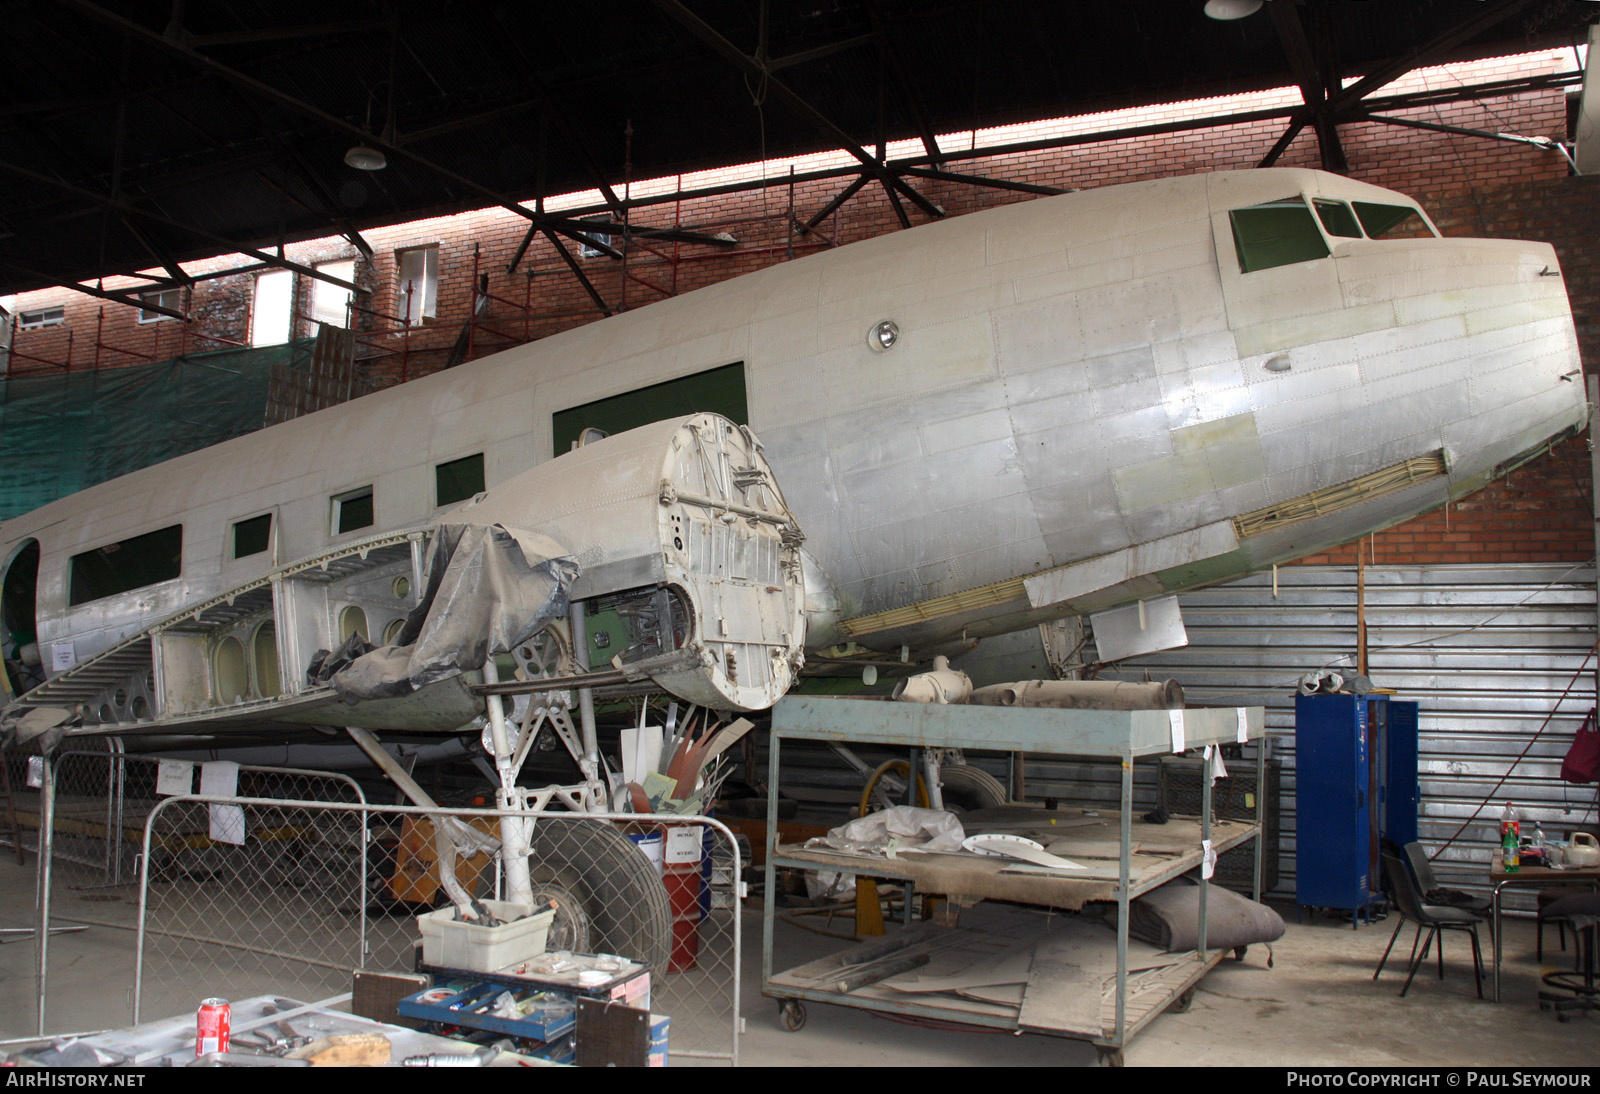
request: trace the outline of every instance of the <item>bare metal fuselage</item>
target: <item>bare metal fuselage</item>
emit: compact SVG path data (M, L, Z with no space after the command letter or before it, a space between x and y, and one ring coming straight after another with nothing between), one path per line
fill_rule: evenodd
M8 565L27 541L38 540L37 633L46 668L82 662L199 603L357 538L332 533L329 498L371 484L377 531L425 527L444 515L432 502L435 464L482 451L490 492L550 457L554 412L725 364L742 363L751 425L821 572L807 573L812 646L929 647L1234 577L1379 529L1482 486L1500 469L1586 420L1574 327L1553 249L1544 243L1436 238L1372 239L1324 234L1328 256L1242 273L1230 211L1294 198L1410 205L1403 196L1317 171L1244 171L1119 186L994 209L816 255L673 298L122 477L14 519L0 529L0 558ZM180 521L184 527L182 577L68 608L70 556ZM227 536L234 521L270 511L275 532L269 553L232 560ZM884 319L900 331L889 350L868 343ZM369 604L373 633L386 622Z

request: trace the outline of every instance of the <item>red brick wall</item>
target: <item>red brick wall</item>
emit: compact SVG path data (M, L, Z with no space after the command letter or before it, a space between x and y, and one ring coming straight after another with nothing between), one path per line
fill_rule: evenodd
M287 257L306 265L355 257L363 367L369 381L380 387L441 369L473 307L475 273L487 273L492 301L486 318L472 329L471 357L590 322L601 314L546 238L535 238L515 272L505 269L527 230L527 221L505 209L493 209L366 232L375 253L369 262L342 238L292 245ZM1600 236L1600 182L1569 176L1560 153L1519 144L1363 122L1340 129L1353 176L1417 196L1447 234L1536 238L1553 242L1560 254L1588 371L1600 371L1600 263L1591 242ZM638 209L633 224L731 233L740 242L731 252L671 243L637 245L624 266L607 258L576 259L613 310L636 307L816 250L897 230L900 224L882 186L869 184L809 236L792 231L849 183L842 178L717 197ZM1473 497L1375 537L1366 547L1382 564L1580 560L1594 553L1586 440L1580 438ZM248 340L253 274L240 274L195 285L192 323L137 324L133 310L58 289L23 295L17 308L65 305L68 320L62 327L16 333L11 374L124 365ZM953 162L952 170L1067 188L1085 188L1189 173L1254 167L1283 129L1279 120ZM1565 136L1566 96L1554 91L1406 112L1413 119L1530 136ZM398 325L397 254L418 245L440 248L437 317L407 331ZM1388 90L1418 90L1554 70L1558 58L1539 53L1456 70L1415 73ZM1185 114L1217 115L1242 108L1238 101L1173 105L1129 114L1053 122L1029 138L1161 122ZM947 182L913 180L918 190L952 216L1025 199L1030 195ZM1318 166L1316 137L1307 130L1283 153L1282 166ZM310 279L296 277L297 313L310 313ZM252 260L232 255L201 265L210 270L236 268ZM1305 562L1354 560L1353 546ZM914 224L925 220L920 210L905 202ZM107 279L108 289L135 285L135 281Z

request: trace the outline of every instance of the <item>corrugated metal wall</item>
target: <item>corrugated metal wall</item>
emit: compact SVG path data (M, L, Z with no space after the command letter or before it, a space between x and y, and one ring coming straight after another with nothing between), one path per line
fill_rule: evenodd
M1526 832L1538 818L1551 838L1578 824L1594 827L1596 789L1561 784L1558 771L1574 731L1595 701L1594 661L1586 661L1596 638L1595 572L1590 566L1521 564L1486 567L1365 567L1365 597L1370 674L1375 684L1420 702L1421 839L1434 853L1476 812L1476 817L1434 864L1443 883L1486 891L1488 864L1503 802L1514 801L1522 812ZM1192 705L1264 705L1273 754L1284 761L1280 897L1293 899L1295 833L1293 695L1300 675L1327 666L1354 676L1357 623L1357 575L1355 567L1294 567L1264 574L1182 597L1189 647L1130 661L1101 677L1179 679ZM1067 797L1106 797L1107 774L1049 762L1030 765L1030 797L1057 790ZM1140 780L1142 802L1154 803L1154 773ZM1510 908L1531 908L1531 892L1507 896Z

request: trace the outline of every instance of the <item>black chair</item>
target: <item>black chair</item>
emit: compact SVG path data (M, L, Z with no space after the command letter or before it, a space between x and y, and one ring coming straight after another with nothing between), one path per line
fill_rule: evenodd
M1479 915L1463 908L1425 904L1404 861L1393 854L1386 853L1381 856L1388 892L1400 917L1373 978L1378 979L1403 925L1408 921L1417 925L1417 933L1413 941L1412 958L1406 982L1399 995L1405 997L1421 963L1427 958L1430 948L1437 942L1440 980L1444 974L1442 945L1443 931L1460 930L1470 933L1478 998L1483 999L1482 984L1483 974L1481 952L1476 929L1481 920ZM1428 928L1427 940L1422 940L1422 930ZM1418 941L1423 945L1418 953Z
M1434 875L1425 850L1420 842L1414 841L1402 847L1403 856L1410 868L1417 890L1425 904L1466 909L1486 920L1492 906L1490 898L1473 895L1462 890L1441 886Z
M1600 893L1580 892L1563 896L1538 909L1541 928L1546 921L1562 923L1573 930L1579 961L1579 970L1551 972L1543 975L1542 982L1547 986L1568 994L1540 991L1538 997L1541 1010L1554 1009L1562 1021L1567 1021L1566 1011L1600 1009L1600 988L1596 982L1596 921L1600 916Z

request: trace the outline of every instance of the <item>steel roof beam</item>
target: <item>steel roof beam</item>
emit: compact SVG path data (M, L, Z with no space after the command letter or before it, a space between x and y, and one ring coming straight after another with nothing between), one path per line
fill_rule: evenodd
M115 292L92 287L62 279L53 274L31 268L0 256L0 263L36 278L48 281L52 284L100 299L143 310L158 313L187 323L191 317L180 311L153 304Z
M183 57L216 77L320 123L325 127L448 180L490 201L493 205L530 219L536 214L491 188L478 183L397 144L374 136L364 128L327 113L290 94L218 62L118 14L106 10L87 0L59 0L63 3L122 30L133 38L153 47Z
M1293 3L1283 0L1271 4L1269 8L1276 31L1303 99L1305 115L1318 137L1322 166L1329 171L1348 174L1349 166L1339 137L1336 118L1331 110L1327 88L1332 81L1336 86L1336 79L1321 71L1315 61L1297 10Z
M1348 87L1343 88L1331 97L1330 104L1336 112L1353 107L1368 95L1414 69L1425 65L1451 49L1541 0L1500 0L1414 50L1407 56L1390 60Z
M554 246L558 254L564 261L592 301L605 317L609 317L614 313L572 255L560 237L550 228L544 227L540 230Z
M0 168L76 195L102 206L191 233L235 252L250 256L269 265L289 270L354 291L360 291L360 287L352 283L269 253L241 246L204 229L183 223L134 205L124 200L117 200L76 185L0 160Z

